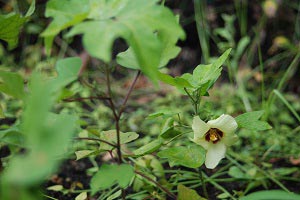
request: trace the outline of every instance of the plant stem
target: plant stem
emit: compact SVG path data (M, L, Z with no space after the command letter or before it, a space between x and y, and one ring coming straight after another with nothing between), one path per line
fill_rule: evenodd
M206 199L210 199L208 197L208 194L205 181L202 173L203 173L201 169L199 169L199 173L201 181L202 188L204 195Z
M199 115L198 114L198 100L199 99L195 100L192 95L188 92L187 88L184 88L185 91L188 96L191 100L194 107L195 116Z
M107 144L111 146L116 148L118 146L107 141L97 138L82 137L77 137L74 139L79 140L88 140L102 142Z
M106 75L107 91L109 98L108 102L109 101L115 120L116 133L117 139L117 147L116 145L117 150L118 160L118 164L121 164L122 162L122 154L121 150L120 135L120 128L119 123L120 117L117 113L115 105L112 99L112 94L110 82L110 71L108 66L106 64Z
M115 120L116 133L117 139L117 143L116 147L117 151L118 163L119 165L123 163L122 159L121 145L120 138L120 124L119 126L120 118L120 114L117 114L116 107L112 99L112 94L110 82L110 71L108 66L106 64L106 78L107 88L107 92L109 96L109 98L108 100L110 104ZM124 189L122 189L122 199L125 200L126 198L126 194Z
M116 128L117 140L117 147L118 163L121 164L122 162L122 157L121 146L120 135L120 131L119 120L120 119L116 120L115 124Z
M140 172L135 170L135 173L141 176L149 181L153 183L159 188L163 191L169 196L173 199L177 199L175 195L166 188L156 181L144 174Z
M130 95L131 94L138 79L141 73L141 71L138 71L138 72L135 77L130 87L124 100L120 108L119 112L118 116L119 115L120 118L121 116L124 111L125 107Z

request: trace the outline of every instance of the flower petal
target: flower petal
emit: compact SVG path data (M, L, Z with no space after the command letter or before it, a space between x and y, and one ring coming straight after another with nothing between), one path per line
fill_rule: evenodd
M209 146L209 142L208 142L203 138L196 138L198 139L193 139L192 141L199 145L200 145L205 149L207 150Z
M238 126L237 123L233 117L229 115L222 114L220 117L214 120L211 120L206 123L212 128L216 128L222 131L226 134L227 133L233 133Z
M205 166L210 169L214 169L217 166L221 159L225 157L226 147L224 143L223 142L219 142L215 144L210 143L206 154Z
M195 116L193 119L192 130L193 128L194 134L194 140L198 140L196 139L200 138L204 137L205 133L211 128L202 120L201 120L199 116Z

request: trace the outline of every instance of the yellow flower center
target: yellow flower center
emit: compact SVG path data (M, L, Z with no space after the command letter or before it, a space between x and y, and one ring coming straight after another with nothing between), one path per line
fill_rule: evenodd
M205 134L205 140L209 142L211 141L214 145L215 144L219 141L220 141L224 134L222 131L216 128L210 128Z

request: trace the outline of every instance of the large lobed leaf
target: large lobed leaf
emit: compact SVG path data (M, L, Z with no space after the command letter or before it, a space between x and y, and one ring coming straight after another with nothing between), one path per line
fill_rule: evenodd
M157 36L161 41L162 46L162 50L160 62L158 66L160 68L165 66L169 61L169 60L174 58L177 56L181 49L176 44L178 40L178 35L174 34L172 35L168 34L164 34L164 32L157 32ZM117 63L125 67L133 69L141 69L141 68L132 48L128 48L125 52L122 52L117 55ZM175 32L176 34L176 30L174 30Z
M73 35L83 34L83 44L87 51L93 56L102 60L107 63L111 61L112 47L114 41L118 38L124 38L131 48L138 65L130 67L141 69L148 77L155 81L157 80L158 67L161 62L165 63L166 57L162 58L163 54L163 49L170 45L174 45L179 38L184 39L185 35L182 29L177 22L176 18L170 10L163 6L157 4L158 0L113 0L109 1L103 0L51 0L47 5L46 16L54 18L53 22L49 26L42 34L45 38L48 45L51 43L55 35L62 30L66 28L75 25L66 36L75 36ZM178 50L173 49L172 52L167 51L167 57L172 57ZM168 38L170 38L171 43L164 42ZM83 20L88 19L88 21Z
M45 14L46 17L53 17L53 21L51 23L47 28L42 34L43 37L45 37L46 50L49 55L50 49L51 49L54 37L61 31L84 20L88 15L89 7L89 0L75 0L69 1L57 0L53 0L48 2L47 3L47 8Z

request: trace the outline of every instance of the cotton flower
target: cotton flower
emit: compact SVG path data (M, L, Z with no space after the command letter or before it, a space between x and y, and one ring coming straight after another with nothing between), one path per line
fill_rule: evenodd
M194 117L193 121L192 128L194 132L194 136L193 141L201 146L207 150L206 155L205 166L211 170L217 166L221 159L225 157L226 148L232 144L237 141L237 137L234 133L238 126L234 118L229 115L224 114L215 120L211 120L206 123L197 116Z

